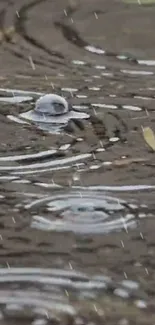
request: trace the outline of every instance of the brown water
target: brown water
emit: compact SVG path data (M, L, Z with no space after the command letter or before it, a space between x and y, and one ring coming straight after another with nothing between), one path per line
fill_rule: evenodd
M0 203L0 312L1 324L31 324L35 325L54 324L117 324L121 325L138 324L155 324L154 312L155 292L154 258L155 250L154 229L155 159L154 154L145 143L142 133L142 127L149 126L154 130L155 77L155 5L126 4L119 0L86 0L80 1L44 0L40 1L16 0L5 0L0 3L1 72L0 77ZM75 111L89 114L90 118L83 120L70 120L64 128L60 125L55 129L49 121L38 123L24 120L20 114L34 108L35 100L43 94L52 92L62 95L71 103Z

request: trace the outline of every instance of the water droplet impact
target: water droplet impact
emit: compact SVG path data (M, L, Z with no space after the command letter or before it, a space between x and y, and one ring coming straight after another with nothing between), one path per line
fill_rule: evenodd
M124 201L114 198L106 196L102 193L93 192L85 191L72 191L65 193L52 195L52 197L46 197L42 199L39 199L25 206L25 208L30 209L36 210L38 207L42 206L46 207L47 211L51 212L48 216L40 215L33 215L31 224L32 228L36 228L48 231L56 231L60 232L69 231L77 233L89 234L98 233L108 233L112 231L117 231L124 230L124 223L128 228L132 228L136 226L136 220L133 215L129 214L125 208ZM56 212L61 218L54 218L52 215L52 212ZM123 222L121 221L123 216Z
M55 94L46 94L38 99L36 102L35 107L34 109L20 114L20 117L34 122L38 124L39 127L43 129L47 129L49 131L57 131L61 129L63 125L67 124L70 119L84 119L89 118L89 115L85 113L79 112L72 110L69 109L69 105L65 99L65 98Z

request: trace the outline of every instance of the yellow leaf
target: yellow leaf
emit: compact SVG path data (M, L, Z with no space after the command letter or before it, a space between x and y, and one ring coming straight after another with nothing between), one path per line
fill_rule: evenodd
M6 41L11 42L13 39L15 35L15 31L16 33L15 28L14 26L11 26L5 29L4 30L4 34Z
M143 128L142 126L143 135L145 140L149 147L151 147L154 152L155 150L155 135L151 128L149 127L145 127Z
M0 44L4 39L4 35L1 29L0 31Z

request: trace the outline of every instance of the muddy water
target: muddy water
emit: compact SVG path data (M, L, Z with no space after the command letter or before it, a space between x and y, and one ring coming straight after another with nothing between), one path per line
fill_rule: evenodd
M35 325L50 324L118 324L122 325L135 324L154 324L155 281L154 268L155 243L154 236L154 210L155 181L154 172L155 161L154 154L145 143L142 133L142 127L149 126L154 129L155 86L154 82L155 68L155 22L154 17L155 9L154 5L127 4L120 0L45 1L1 0L0 9L1 74L0 79L0 204L0 314L1 324L31 324ZM53 92L65 97L71 104L75 114L90 117L85 119L60 119L56 125L49 119L34 120L24 118L34 109L36 100L44 94Z

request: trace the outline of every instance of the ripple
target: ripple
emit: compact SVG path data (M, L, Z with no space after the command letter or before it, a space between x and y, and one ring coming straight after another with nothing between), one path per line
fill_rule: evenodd
M136 225L136 221L134 214L130 213L130 209L126 208L126 202L122 200L105 195L104 192L86 191L73 191L57 193L50 196L35 200L30 203L25 205L25 208L29 210L32 209L39 212L39 207L44 207L46 211L46 216L42 215L33 215L32 220L31 227L48 231L56 231L60 232L69 231L76 233L87 234L107 233L135 227ZM53 218L53 213L57 215L59 218Z
M89 307L90 311L93 309L93 302L97 303L101 303L100 295L109 294L118 295L122 298L131 298L134 292L136 298L139 297L138 291L139 285L137 282L131 281L131 285L126 287L124 283L115 281L110 277L98 274L90 276L87 274L73 270L50 269L40 268L0 268L0 281L1 285L0 294L0 305L1 319L10 320L22 320L24 316L24 321L32 321L40 319L47 322L43 324L51 324L51 321L57 321L57 323L64 323L65 318L64 317L68 315L73 319L78 315L79 311L83 309L83 304L85 301L90 302ZM136 304L137 299L134 298L132 302ZM142 300L147 308L147 301ZM138 309L142 307L137 304Z
M13 104L16 104L24 102L28 102L33 100L33 97L27 96L15 96L13 97L0 97L0 102L5 102Z
M18 155L12 156L0 157L0 162L3 161L20 161L39 158L44 157L44 158L48 157L57 153L58 151L54 149L50 149L52 150L41 151L37 153L32 154L28 154Z
M60 159L50 160L46 162L33 163L31 164L16 166L0 166L0 171L12 171L12 174L17 173L18 175L18 172L22 171L21 174L24 173L25 169L27 172L27 174L36 172L40 169L44 169L47 171L52 167L59 167L60 169L64 167L64 165L70 164L70 167L72 167L72 164L77 162L78 161L86 159L91 157L93 155L88 153L89 154L83 154L71 157L64 158ZM56 153L54 149L54 152L53 150L51 151L47 151L41 152L37 154L28 155L16 156L12 157L10 160L14 161L18 161L32 159L42 157L46 157L52 154L52 155ZM9 159L9 157L1 157L1 161L8 161Z
M143 76L150 75L154 75L154 72L148 71L133 70L121 70L121 72L125 74L138 75L145 75Z
M147 190L151 189L151 190L155 189L155 185L130 185L114 186L103 186L97 185L95 186L84 187L82 186L73 186L73 188L81 190L89 189L91 192L91 190L100 191L108 191L115 192L120 191L118 192L134 191Z
M19 96L17 95L23 96L27 95L28 96L41 96L45 94L41 92L29 91L21 90L17 89L1 88L0 87L0 92L5 93L5 92L8 93L12 94L14 96Z
M138 63L141 65L154 66L155 66L155 60L138 60Z

